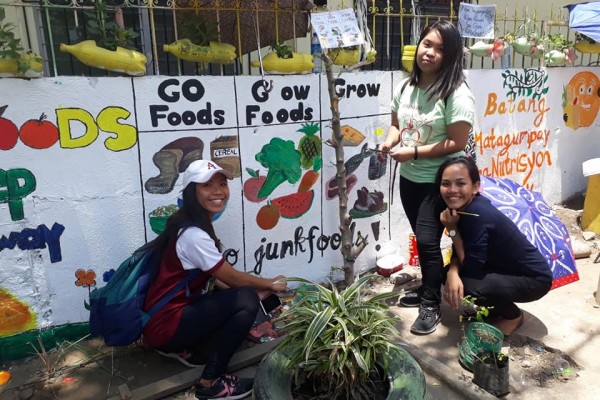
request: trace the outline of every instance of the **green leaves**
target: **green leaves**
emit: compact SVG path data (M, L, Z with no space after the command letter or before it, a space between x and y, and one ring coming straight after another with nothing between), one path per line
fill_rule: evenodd
M331 289L300 278L291 278L287 280L302 283L305 290L297 290L303 298L281 315L278 319L288 321L285 329L286 335L280 346L285 347L290 359L288 367L294 370L297 378L301 371L312 378L329 397L333 397L334 393L348 399L366 399L371 391L369 384L369 377L376 369L376 363L386 369L385 355L400 349L391 341L399 334L395 326L396 319L390 315L385 300L399 294L393 292L380 294L369 298L364 296L361 289L373 276L363 276L345 290L339 291L333 284Z
M282 59L286 59L293 58L293 56L291 48L283 42L279 43L276 43L271 46L271 50L276 53L278 57Z
M18 60L20 57L20 53L24 50L21 44L21 40L17 38L13 32L12 32L15 27L15 25L11 23L3 23L6 16L5 9L0 7L0 59L14 59Z
M96 0L94 3L95 11L85 13L87 26L88 35L89 39L95 40L97 45L106 49L114 51L119 47L130 49L135 49L134 39L140 35L131 28L122 28L117 24L115 20L109 20L107 16L108 11L104 0Z

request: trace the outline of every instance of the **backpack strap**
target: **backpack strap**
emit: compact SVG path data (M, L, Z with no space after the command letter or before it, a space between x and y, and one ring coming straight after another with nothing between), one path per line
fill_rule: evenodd
M186 278L181 281L166 294L155 304L153 306L147 313L151 319L152 317L172 299L176 293L184 288L188 283L190 281L196 277L199 273L199 269L193 269L186 277Z

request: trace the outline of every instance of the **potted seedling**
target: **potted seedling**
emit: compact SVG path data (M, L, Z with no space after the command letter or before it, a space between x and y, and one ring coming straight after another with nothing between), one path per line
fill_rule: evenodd
M548 51L544 54L544 59L546 66L559 66L572 65L576 58L576 55L573 43L567 40L565 36L559 33L559 34L549 34L546 39Z
M393 342L398 335L395 318L388 313L388 305L383 301L398 294L393 292L367 297L362 289L374 276L368 275L362 277L341 292L332 284L327 287L299 278L288 279L302 285L297 291L300 300L283 312L276 322L283 321L285 337L279 345L260 362L255 375L254 400L292 400L294 391L308 390L313 398L342 399L370 399L378 387L383 387L383 398L413 400L425 398L426 386L423 374L415 359L405 350Z
M218 25L213 22L206 22L198 15L192 11L182 11L177 14L178 29L181 39L169 44L163 45L163 50L174 55L178 58L188 61L195 62L231 64L236 60L236 50L234 46L230 44L218 42Z
M122 17L122 11L120 7L115 8L113 18L109 18L107 6L104 0L95 0L93 13L86 13L87 19L87 30L90 38L73 45L60 44L60 51L70 53L82 63L89 66L122 73L134 76L144 75L146 71L146 65L147 59L145 55L135 50L134 39L140 35L131 28L125 28Z
M472 372L474 359L479 350L484 350L491 351L496 353L500 352L504 338L502 331L490 324L483 321L489 316L491 307L477 306L476 299L472 296L465 296L461 301L461 306L466 309L465 313L459 317L460 321L470 321L465 330L463 338L459 346L459 363Z
M267 72L285 74L299 74L310 73L314 66L313 58L312 54L298 53L293 52L289 46L282 41L271 46L272 52L263 58L262 61L252 61L251 65L256 68L261 67Z
M0 77L25 77L29 78L42 76L43 72L43 61L41 57L31 52L25 52L22 46L20 39L16 37L13 31L15 27L15 25L4 21L6 17L5 9L0 6Z
M504 396L510 392L509 385L509 357L505 353L481 349L475 354L473 365L473 382L483 389L495 396L500 397Z

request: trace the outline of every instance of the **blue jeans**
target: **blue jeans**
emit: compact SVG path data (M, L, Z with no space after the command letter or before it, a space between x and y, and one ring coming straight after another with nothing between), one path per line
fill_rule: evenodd
M166 345L162 346L161 350L169 352L179 352L185 349L200 351L206 354L206 364L201 378L216 379L226 372L227 366L231 358L247 336L256 318L259 307L259 297L255 290L249 287L236 287L212 292L195 298L194 302L184 307L180 323L174 335Z
M403 207L412 229L416 237L422 276L422 283L421 292L423 305L439 305L441 301L441 287L443 279L443 257L441 252L440 243L444 228L440 221L440 214L446 206L439 195L439 190L434 183L416 183L400 176L400 196Z

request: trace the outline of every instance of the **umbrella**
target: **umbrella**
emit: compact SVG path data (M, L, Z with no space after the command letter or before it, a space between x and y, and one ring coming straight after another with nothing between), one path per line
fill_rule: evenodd
M544 200L539 192L531 191L511 180L506 178L496 178L481 176L481 194L490 200L494 206L506 215L528 239L531 243L535 245L546 259L552 271L553 277L552 289L577 281L579 277L577 272L569 235L565 226L556 216Z
M574 30L600 43L600 2L587 3L573 4L565 6L569 11L569 28Z
M258 50L257 37L260 41L260 47L269 46L282 41L299 37L305 37L308 31L309 23L309 16L307 12L311 10L314 5L308 0L180 0L175 3L182 12L197 12L198 16L206 22L214 22L219 24L219 38L222 43L232 44L242 54L246 54L252 51ZM236 4L239 4L240 9L236 11Z

